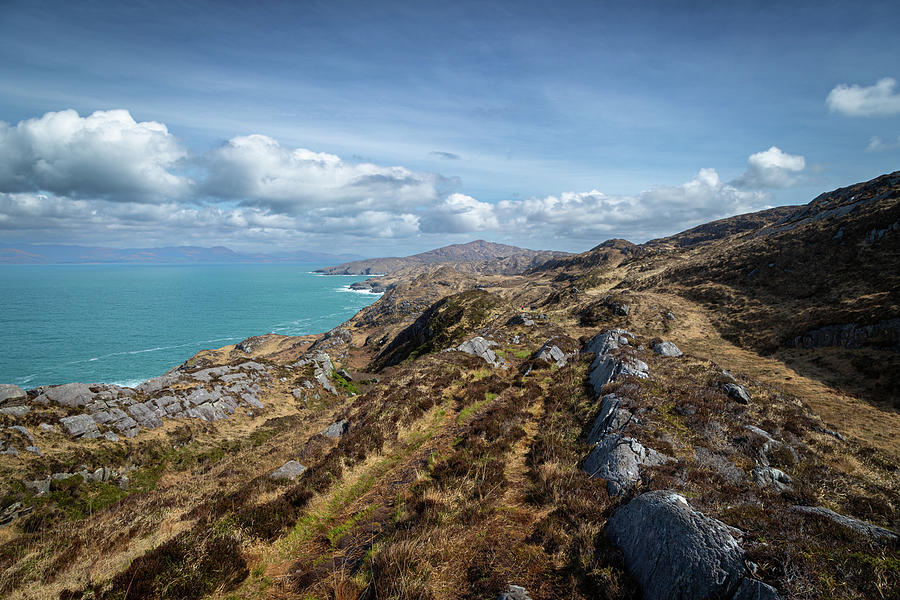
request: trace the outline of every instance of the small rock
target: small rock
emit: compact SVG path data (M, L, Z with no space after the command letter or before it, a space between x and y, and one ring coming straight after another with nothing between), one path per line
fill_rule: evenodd
M344 379L349 382L353 382L353 379L349 372L348 372L343 368L342 368L337 371L337 374L341 376Z
M762 488L766 488L771 487L781 492L792 488L792 479L782 471L772 467L760 466L753 469L752 473L752 477L756 485Z
M10 446L0 451L0 455L5 455L14 457L18 457L19 453L18 452L15 448Z
M54 432L56 431L56 427L54 425L44 422L39 425L39 429L45 432Z
M673 312L669 311L670 312L666 312L665 315L664 315L667 320L672 320L673 322L676 318L675 314Z
M881 542L896 542L900 539L900 535L896 532L850 517L835 512L823 507L801 506L792 506L791 510L797 512L813 515L828 519L837 524L866 537Z
M41 456L42 454L41 450L36 446L32 445L30 445L25 447L26 452L27 451L38 455Z
M349 421L345 420L339 420L322 430L320 434L328 438L333 439L339 438L349 430Z
M739 384L733 383L728 383L723 386L725 393L734 400L742 404L750 404L751 398L745 387Z
M679 348L672 342L668 341L662 341L652 347L653 351L662 356L669 357L679 357L683 355Z
M116 442L119 441L119 438L114 432L110 431L106 431L103 435L102 437L107 440L112 442Z
M270 474L269 478L273 480L288 480L293 481L297 479L307 468L295 460L290 460Z

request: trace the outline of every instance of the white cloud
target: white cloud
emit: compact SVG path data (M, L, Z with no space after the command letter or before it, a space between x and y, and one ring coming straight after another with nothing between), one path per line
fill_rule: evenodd
M894 150L900 148L900 135L893 139L885 139L879 136L872 136L866 148L866 152L874 152Z
M233 138L207 155L202 162L208 173L201 187L203 193L213 197L235 199L247 205L267 207L278 212L294 214L313 209L333 213L351 210L374 210L405 209L437 200L437 175L412 172L402 167L383 167L368 163L350 164L333 154L319 153L302 148L292 149L284 147L277 141L265 135L250 135Z
M495 214L494 205L476 200L470 196L458 193L454 193L445 198L441 203L430 210L422 224L422 230L426 232L441 233L461 233L494 230L499 229L499 223Z
M680 185L658 187L633 195L611 195L596 190L490 203L465 194L441 192L446 180L440 175L372 164L347 162L338 156L302 148L288 148L269 136L253 135L236 137L200 157L190 157L162 123L136 123L127 111L98 112L83 118L73 111L63 111L10 126L0 123L0 233L5 240L52 241L116 246L185 244L228 245L236 248L321 247L377 253L388 244L446 244L449 237L486 232L510 242L535 247L577 248L593 245L611 237L625 237L637 241L678 231L710 220L766 207L772 197L762 189L793 184L805 168L805 159L774 147L749 157L747 172L732 183L724 183L714 169L701 169L695 177ZM196 183L177 172L182 164L189 164Z
M658 187L635 195L608 195L595 190L581 193L564 193L556 196L498 203L496 210L504 231L511 234L525 234L542 239L557 238L582 240L597 243L612 236L639 240L674 232L709 220L761 208L771 199L767 194L757 191L743 191L722 182L714 169L701 169L695 177L682 185Z
M172 172L176 164L185 157L185 152L163 124L155 122L136 122L127 110L97 111L87 117L81 117L73 109L57 112L48 112L43 117L20 122L15 127L0 121L0 192L30 192L45 191L73 197L100 197L116 200L155 202L186 195L191 185L189 180Z
M801 181L798 175L805 169L806 164L804 156L787 154L777 147L773 146L767 150L752 154L748 159L748 168L746 172L736 179L732 184L738 187L755 189L762 188L777 188L788 187Z
M832 112L838 112L850 116L882 116L900 114L900 94L894 92L897 83L895 79L889 77L878 80L873 86L865 86L841 84L832 89L826 98L826 104Z

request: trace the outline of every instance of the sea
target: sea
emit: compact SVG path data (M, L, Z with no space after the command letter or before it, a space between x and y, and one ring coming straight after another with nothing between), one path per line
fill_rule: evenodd
M312 272L323 265L301 263L279 264L210 264L146 265L123 264L57 265L0 265L0 383L11 383L26 388L72 382L105 383L132 386L168 371L201 350L216 348L259 334L305 335L330 330L379 298L377 294L349 290L352 282L364 280L365 276L323 276Z

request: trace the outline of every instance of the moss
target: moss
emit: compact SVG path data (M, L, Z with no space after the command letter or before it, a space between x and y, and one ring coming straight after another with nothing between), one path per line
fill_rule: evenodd
M355 383L346 379L336 371L332 371L331 377L334 384L341 390L348 395L359 395L359 388Z

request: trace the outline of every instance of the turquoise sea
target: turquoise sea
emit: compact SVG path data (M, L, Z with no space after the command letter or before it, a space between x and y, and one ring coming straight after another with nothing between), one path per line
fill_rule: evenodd
M71 382L104 382L130 386L171 369L202 349L217 348L252 336L271 332L288 335L319 333L338 325L377 299L378 295L350 291L347 286L366 277L319 276L310 272L323 265L297 264L151 265L112 264L108 265L0 265L0 383L12 383L26 388Z

